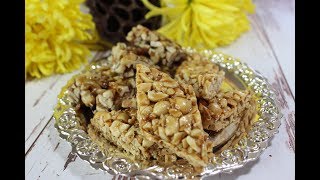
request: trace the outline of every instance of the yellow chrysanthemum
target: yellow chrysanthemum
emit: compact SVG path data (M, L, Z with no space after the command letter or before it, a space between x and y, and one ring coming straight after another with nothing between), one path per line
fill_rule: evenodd
M254 6L250 0L162 0L160 8L153 5L147 0L142 0L145 6L151 10L146 15L146 19L154 16L161 15L165 19L164 24L158 31L173 40L174 40L183 46L190 46L199 49L210 48L214 48L218 46L230 44L233 41L241 34L249 29L250 25L246 13L254 13Z
M25 51L26 55L26 59L25 63L26 71L30 76L39 78L43 76L47 76L56 73L66 73L79 68L82 64L87 62L87 57L91 54L87 46L81 43L92 40L94 38L93 34L95 26L92 20L91 15L82 13L80 10L80 5L85 0L26 0L26 25L25 29L26 41L26 47Z

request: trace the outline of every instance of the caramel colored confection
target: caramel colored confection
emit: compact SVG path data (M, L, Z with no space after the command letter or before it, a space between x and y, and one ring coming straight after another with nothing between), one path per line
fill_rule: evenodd
M195 92L197 98L203 98L209 100L213 98L217 93L219 91L225 75L224 71L220 70L218 66L213 63L209 60L198 54L194 53L188 57L188 61L183 61L176 71L175 78L178 82L183 82L192 85Z
M111 70L116 73L125 77L134 77L135 75L136 64L143 64L148 66L152 66L156 64L148 58L144 56L143 51L139 48L138 48L131 46L127 46L126 44L122 43L117 43L117 45L112 47L111 55L108 59L111 65Z
M201 117L197 104L197 100L194 92L192 86L177 82L168 75L154 68L150 68L138 63L136 77L137 91L137 104L138 110L137 114L139 125L143 135L149 140L159 145L162 145L186 160L195 167L203 167L208 164L209 158L213 156L212 151L212 144L208 139L208 134L203 129Z
M75 78L75 83L72 87L75 97L79 97L84 105L91 108L96 107L96 111L109 110L117 110L121 108L136 108L136 100L135 96L136 92L135 83L135 67L137 63L144 64L151 66L154 64L149 59L143 56L138 55L138 49L131 47L129 47L122 43L118 43L117 45L112 48L111 55L108 59L109 63L113 65L110 67L103 67L90 71Z
M118 147L129 153L132 158L138 160L148 160L153 159L167 163L173 162L177 159L175 155L168 150L158 145L144 137L141 133L138 127L136 117L136 110L121 110L117 111L112 111L110 112L106 111L102 111L96 112L94 116L91 120L92 129L97 132L94 134L99 134L107 140Z
M115 156L124 156L147 167L153 165L168 166L178 160L186 161L193 166L195 170L200 170L207 166L214 153L218 153L231 146L235 145L248 131L251 126L256 115L256 103L253 94L250 90L220 90L226 74L217 65L198 53L186 53L180 46L159 34L139 25L128 32L127 39L131 44L118 43L111 49L111 54L107 59L106 66L100 66L76 77L73 83L68 89L70 93L70 101L76 105L77 111L83 110L89 114L86 118L91 120L84 123L91 139L98 144L99 148L107 153L115 153Z
M126 40L132 44L146 51L151 60L156 64L158 63L165 66L170 67L174 66L175 64L180 62L186 60L187 56L186 52L183 50L181 46L165 37L162 35L154 31L152 31L140 25L137 26L132 28L132 29L127 35Z
M109 84L109 82L114 81L114 78L116 78L116 74L111 71L109 67L103 67L99 69L87 72L76 77L74 83L69 89L69 90L73 92L74 97L73 100L77 100L78 99L86 106L91 108L95 107L96 103L96 97L97 95L102 93L108 88Z
M256 113L256 103L254 99L251 91L247 90L243 91L237 90L233 90L231 91L223 92L219 92L214 98L208 101L206 100L199 100L199 109L201 113L204 129L211 130L217 132L221 130L230 124L230 123L244 121L244 127L248 127L250 124Z
M136 92L135 83L135 77L125 77L116 73L112 72L110 68L102 67L78 76L75 79L75 83L68 89L73 92L73 101L76 101L76 103L80 103L75 100L79 99L86 106L99 111L106 110L117 110L121 108L136 108L136 100L135 96Z

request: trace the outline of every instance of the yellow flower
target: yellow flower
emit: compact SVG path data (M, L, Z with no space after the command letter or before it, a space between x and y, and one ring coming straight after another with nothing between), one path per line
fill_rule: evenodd
M184 46L190 46L199 49L215 48L215 47L229 44L237 38L244 32L248 30L250 26L246 13L254 13L254 6L250 0L162 0L160 8L153 5L147 0L142 0L145 6L151 10L146 15L146 19L154 16L161 15L164 19L164 24L158 31L173 40Z
M26 25L25 29L26 41L26 45L25 49L26 57L25 65L26 69L26 73L33 77L39 78L43 76L47 76L56 73L64 73L69 72L78 68L84 63L86 63L90 52L87 46L81 43L88 41L92 41L94 38L94 31L95 27L91 15L82 13L80 10L80 5L85 0L26 0L26 4L25 8L26 12Z

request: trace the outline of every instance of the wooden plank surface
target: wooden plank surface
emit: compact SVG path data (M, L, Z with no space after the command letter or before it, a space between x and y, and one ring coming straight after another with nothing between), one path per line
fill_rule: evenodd
M262 36L264 36L265 42L265 46L269 46L278 64L281 65L281 74L286 77L286 80L290 88L293 98L295 95L295 0L258 0L254 2L256 3L257 10L256 14L252 16L252 22L257 26L263 26L259 28Z
M294 165L295 161L295 112L294 67L294 0L288 0L280 1L272 0L256 0L255 3L257 7L256 14L251 16L252 28L249 32L243 35L234 43L230 46L217 49L222 52L239 58L263 74L267 78L277 94L284 117L278 133L272 140L270 147L264 151L258 161L250 163L231 174L225 174L216 176L217 179L237 179L241 180L268 179L276 179L291 180L295 178L294 173L295 169ZM26 82L26 101L25 108L26 112L25 143L25 166L26 164L25 175L26 179L98 179L111 179L113 176L98 170L94 170L90 166L75 155L70 154L71 146L65 141L59 138L57 132L54 128L51 118L53 108L56 103L56 97L62 87L71 76L75 73L64 75L59 75L39 80L35 80Z
M26 179L31 180L42 179L46 180L57 179L66 179L70 180L77 179L111 179L113 176L110 175L101 171L95 170L87 163L81 160L77 155L71 154L71 146L64 140L59 137L58 133L54 127L54 120L50 120L48 124L35 143L32 149L28 154L25 159L25 175Z
M26 98L25 113L26 120L25 131L25 154L41 132L47 124L52 115L54 106L56 105L57 99L57 94L60 90L73 75L80 71L77 71L72 73L64 75L57 75L43 79L39 80L34 80L26 82L25 87L25 94Z

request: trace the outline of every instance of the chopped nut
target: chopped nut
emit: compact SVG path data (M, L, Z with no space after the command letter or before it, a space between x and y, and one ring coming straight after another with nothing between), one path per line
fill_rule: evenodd
M149 91L148 92L148 96L147 94L148 99L154 102L157 102L168 97L168 95L161 92Z
M141 114L145 116L146 116L152 113L153 110L151 106L141 106Z
M195 138L194 140L191 136L187 136L186 139L186 140L190 147L196 151L198 154L201 150L199 146L198 148L198 145L196 143Z
M152 82L151 78L150 80L149 77L145 74L141 74L140 77L144 82L148 83Z
M185 137L182 141L182 145L184 149L187 149L189 146L186 140L186 139Z
M152 126L150 122L147 122L143 127L143 129L150 130L152 130Z
M193 118L191 114L187 114L189 115L182 116L179 120L180 127L180 131L184 130L188 128L191 128L191 125Z
M159 126L158 129L158 131L160 138L164 140L165 141L169 141L169 140L165 133L165 129L163 127Z
M170 107L170 103L167 101L161 101L157 102L154 106L153 111L153 113L159 116L162 114L166 114L168 111Z
M88 91L81 91L80 96L81 94L81 99L84 104L89 107L93 107L95 104L95 97Z
M152 84L150 83L143 83L138 85L141 86L138 88L144 89L142 90L147 91L151 90Z
M220 103L222 108L228 107L227 106L227 100L223 98L224 99L219 100L219 104Z
M175 98L176 103L175 101L175 107L179 110L184 114L186 114L190 112L192 108L192 104L191 101L188 100L184 98L178 97Z
M141 99L142 103L142 105L149 105L150 102L147 95L143 93L137 93L137 99Z
M114 107L113 100L114 96L112 91L110 90L108 90L103 93L98 95L97 98L98 106L98 110L99 108L104 109L104 108L107 109L113 109Z
M222 113L222 108L216 103L210 103L208 107L212 113L218 116Z
M181 117L182 116L182 112L176 109L169 109L169 114L177 118Z
M120 130L124 130L129 127L129 125L119 122L121 121L115 120L110 127L110 129L112 136L115 136L113 137L117 138L121 135L122 131ZM124 127L120 129L121 126L122 126Z
M130 98L132 99L123 99L122 102L121 107L124 108L132 108L136 109L136 99L134 98Z
M181 89L177 88L173 89L175 90L175 96L181 97L185 97L184 93Z
M198 129L195 129L191 131L191 136L196 138L200 137L203 133L202 131Z
M128 122L129 116L126 112L120 112L116 117L115 119L119 120L123 122Z
M174 89L170 88L168 88L166 92L168 95L173 95L175 93Z
M177 120L176 118L172 116L168 116L166 119L166 125L165 132L166 136L172 136L173 134L178 132L179 128L178 118Z
M168 88L174 88L178 87L178 83L175 81L164 81L166 82L162 82L163 86L167 87Z
M143 139L142 144L143 147L147 148L151 147L154 143L153 142L146 139Z
M164 87L162 82L153 82L152 84L154 85L152 87L157 91L165 92L166 90L166 88Z
M172 139L171 143L175 145L178 145L187 134L184 132L179 132L175 133Z

